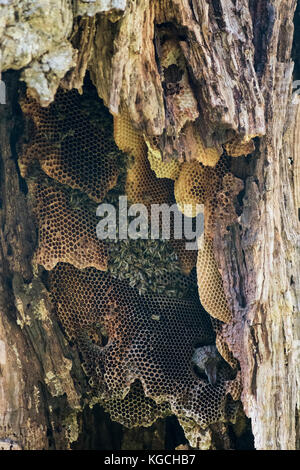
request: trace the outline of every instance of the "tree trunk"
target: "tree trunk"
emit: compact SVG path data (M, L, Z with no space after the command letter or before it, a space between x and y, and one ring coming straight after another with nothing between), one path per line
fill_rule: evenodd
M300 100L291 83L299 78L299 34L294 35L293 19L297 0L113 0L109 2L45 1L40 8L26 9L25 1L0 6L4 20L1 32L1 76L6 86L6 104L0 104L0 449L173 449L181 444L187 445L186 437L193 448L252 448L250 426L241 410L235 425L216 420L204 428L195 424L190 431L177 416L185 430L186 439L175 417L160 418L148 428L128 429L110 418L99 403L92 407L89 382L82 366L81 348L67 337L50 295L45 269L37 263L34 255L40 242L30 198L30 182L24 177L19 159L24 149L20 143L30 145L32 134L18 103L19 91L24 96L24 88L19 81L25 81L29 97L45 107L55 100L57 88L82 90L87 71L105 105L116 120L123 117L126 109L129 122L150 147L161 155L162 163L174 162L180 165L195 162L196 128L206 150L225 156L230 165L230 186L225 185L226 177L215 198L218 201L211 239L231 317L213 324L228 361L238 371L242 386L241 401L245 415L250 419L255 449L299 449L299 338ZM232 141L251 149L236 156L232 150ZM199 277L200 302L214 318L214 312L204 305ZM294 39L295 74L293 78L292 41ZM180 89L189 99L186 107L180 97ZM17 38L22 38L23 48L18 47ZM213 168L216 163L200 161ZM168 43L174 56L166 52Z

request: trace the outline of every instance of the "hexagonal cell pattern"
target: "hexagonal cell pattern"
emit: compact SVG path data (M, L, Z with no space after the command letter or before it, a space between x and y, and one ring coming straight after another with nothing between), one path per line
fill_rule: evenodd
M37 262L45 267L45 269L50 270L59 262L68 262L80 269L91 266L101 270L107 270L108 253L106 244L96 236L97 217L87 210L76 208L72 208L67 193L64 189L49 185L42 181L38 182L29 184L32 206L38 225L38 246L36 254Z
M54 102L46 108L41 107L31 98L24 95L20 102L23 113L32 119L32 124L30 131L30 143L26 146L19 160L20 171L23 177L27 175L31 164L38 160L43 171L50 177L72 188L81 190L96 202L101 202L106 193L116 184L118 173L118 151L111 134L102 123L97 121L97 116L91 117L81 104L81 96L74 90L67 92L58 89Z
M70 265L60 263L49 273L49 281L54 304L58 315L69 337L75 340L78 344L84 360L84 367L92 386L102 401L123 400L129 394L131 385L137 380L141 382L145 396L159 404L167 402L173 414L186 416L195 420L199 425L204 426L223 418L231 376L226 364L214 387L204 378L199 378L193 370L191 361L196 345L213 344L214 337L209 318L197 300L181 300L151 295L140 296L137 291L124 282L113 280L108 274L89 268L80 271ZM122 416L116 419L129 420L133 424L134 415L130 409L130 417L124 403L118 407L114 407L115 413L120 412Z
M163 162L153 138L149 137L147 147L143 134L134 128L126 110L114 118L114 137L119 149L132 156L133 160L127 167L125 191L131 203L144 203L149 209L152 204L172 204L176 201L184 211L184 204L205 204L206 218L204 247L199 250L197 268L200 299L193 292L190 296L156 295L148 291L142 295L126 281L106 273L108 257L107 246L96 237L97 218L86 209L72 205L68 187L79 191L95 202L100 202L117 181L119 152L112 138L112 125L109 119L99 120L97 113L91 116L91 102L85 108L78 93L59 90L55 100L48 108L43 108L26 95L21 101L23 112L31 118L28 128L30 140L19 160L21 174L28 179L29 196L39 227L39 245L37 251L37 262L49 270L48 285L54 307L69 339L76 342L83 359L83 365L95 396L115 420L129 427L151 425L157 418L175 414L187 431L195 426L203 427L228 417L227 400L238 399L240 390L239 376L233 379L233 369L237 364L222 337L220 325L213 323L206 312L223 322L228 322L231 318L220 275L213 253L212 242L216 211L219 206L230 207L223 215L227 219L233 212L230 188L233 181L229 174L228 161L215 149L205 149L201 138L195 138L195 162ZM212 385L205 376L197 374L191 363L195 348L216 343L226 362L221 363L216 384ZM163 73L168 85L169 100L173 99L172 74L184 66L178 45L170 41L164 44ZM170 242L180 259L182 272L189 274L196 263L197 251L185 250L185 241L171 238ZM176 272L169 272L161 282L162 286L177 283L183 292L190 287L191 279ZM178 124L180 129L185 125L193 95L179 93L176 99L186 114ZM31 173L38 161L42 171L50 178L31 179ZM227 152L239 153L242 148L228 147ZM182 88L187 85L187 77L183 71Z
M232 140L224 145L225 150L228 154L229 155L233 157L237 157L250 154L254 152L255 148L254 140L250 139L242 139L238 137L237 137Z
M212 316L226 323L230 322L232 318L232 314L229 308L227 300L225 296L221 274L218 269L213 250L213 243L211 239L205 237L204 245L203 248L198 250L197 269L198 286L201 303L207 312Z

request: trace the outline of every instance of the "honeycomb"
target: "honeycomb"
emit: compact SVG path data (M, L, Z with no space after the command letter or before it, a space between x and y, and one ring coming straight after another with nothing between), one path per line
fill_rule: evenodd
M222 179L228 170L224 158L219 160L215 168L205 166L201 163L195 161L182 163L179 176L175 183L174 192L178 206L186 215L191 216L197 215L195 204L205 204L205 213L206 229L208 234L213 232L215 220L215 211L219 202L216 198L216 193L222 189ZM142 144L142 138L132 127L128 116L118 123L119 135L118 145L123 150L131 151L136 157L133 167L129 170L127 175L126 192L130 200L134 202L143 202L150 208L150 204L170 201L169 196L170 190L166 190L164 194L154 189L159 184L158 180L150 169L145 154L145 148ZM198 276L199 290L201 301L208 312L214 317L222 319L227 322L232 318L228 307L223 288L221 276L217 268L212 249L206 242L203 250L198 256L198 275L204 269L208 279L202 279L203 276ZM196 264L197 254L196 250L186 251L184 240L169 240L180 259L182 271L187 275ZM184 204L192 204L192 212L184 212ZM122 142L120 136L128 135ZM204 262L204 267L199 266ZM116 134L116 123L115 125L115 136ZM221 311L216 311L217 307Z
M149 140L145 140L148 148L148 159L150 163L151 169L154 171L157 178L168 178L174 180L178 178L180 170L180 162L176 159L171 159L168 161L163 161L160 150L156 148Z
M172 204L175 202L173 198L173 182L166 178L158 178L155 173L151 168L147 155L147 146L142 135L133 127L127 111L125 110L119 115L114 117L114 135L119 149L127 152L134 157L134 162L128 167L125 188L126 195L131 203L143 203L150 212L151 204L164 204L162 203ZM177 254L181 264L182 270L185 274L189 273L196 263L197 253L194 251L185 249L185 240L175 240L171 238L170 242Z
M198 423L191 419L184 416L179 416L178 420L191 447L196 449L203 450L208 450L208 445L211 441L211 437L212 427L204 428L198 425ZM234 423L240 406L240 402L235 401L228 396L228 399L225 408L224 413L225 421ZM228 386L227 388L237 397L240 392L240 381L238 377L237 380L227 382Z
M129 200L134 203L143 203L147 208L150 214L152 204L161 204L166 203L171 206L174 202L173 197L173 182L169 179L157 178L154 172L151 170L149 162L145 154L144 153L143 158L136 158L132 167L128 169L125 190ZM181 264L184 273L188 274L195 265L195 251L185 249L185 245L186 241L183 239L179 240L173 239L173 221L171 221L171 235L170 242L177 254ZM162 222L154 219L153 217L152 221L158 225Z
M95 227L97 222L96 217L87 211L79 208L72 208L66 191L47 184L42 181L29 183L29 188L32 200L32 207L38 223L38 248L36 254L37 263L43 265L45 269L50 270L59 262L68 262L80 269L90 266L92 266L100 270L106 270L108 257L107 252L107 248L104 242L97 239Z
M213 238L216 230L216 222L218 222L218 228L222 231L234 222L237 218L236 196L241 192L244 186L243 182L230 173L226 173L223 177L221 185L222 186L216 194L211 197L206 201L204 210L205 214L205 232L208 237ZM217 188L220 188L219 184Z
M216 334L216 346L218 350L218 351L226 362L234 369L236 369L238 365L237 361L234 357L228 346L228 345L223 337L222 328L222 322L214 318L212 318L212 323L214 330Z
M119 240L109 242L109 256L108 271L112 276L121 280L126 280L142 294L149 292L174 297L183 297L194 288L195 280L193 275L185 275L185 270L182 274L182 269L175 251L171 245L167 240L149 240L138 239L136 240ZM193 266L188 269L186 274L188 274ZM194 265L197 263L195 259Z
M190 121L194 121L199 115L197 102L190 84L186 63L178 41L173 38L169 38L162 43L160 53L160 64L162 72L162 85L164 89L165 101L166 101L167 115L172 115L172 122L169 123L167 118L167 134L177 136L186 123Z
M225 143L224 147L228 155L232 157L237 157L250 154L253 153L255 149L255 145L253 140L251 139L242 139L238 137L237 137L232 140L226 144Z
M137 158L141 157L147 152L147 148L143 136L143 134L134 128L131 121L128 110L125 108L123 108L121 113L115 116L114 117L114 139L116 144L119 148L122 151Z
M199 133L195 133L195 138L197 145L195 153L195 159L203 164L203 165L208 166L214 167L220 159L221 155L220 151L216 148L212 147L205 147L201 137Z
M153 400L145 396L142 385L139 381L135 381L131 387L129 392L124 399L114 399L107 401L101 403L105 411L109 413L112 419L129 428L137 426L149 426L155 422L158 418L164 418L172 414L169 404L165 402L158 404ZM185 416L178 416L179 422L184 431L185 436L188 440L190 445L195 448L199 448L199 439L205 431L192 419ZM226 421L235 422L236 415L239 402L233 401L228 398L224 412ZM234 388L238 389L239 385L237 384L232 389L235 394Z
M226 170L223 161L219 161L215 168L208 167L197 161L190 162L186 162L182 164L178 179L175 181L174 190L176 201L180 209L186 216L193 217L197 215L196 204L205 204L209 199L213 198L218 191L222 188L222 178ZM186 205L190 205L190 207L183 207Z
M187 276L196 265L197 259L197 250L186 250L185 243L186 245L186 241L182 239L174 239L170 238L170 243L174 249L178 257L180 264L182 272Z
M164 178L157 178L153 170L152 171L147 156L146 152L139 157L135 157L134 162L128 169L125 190L127 196L130 202L135 203L142 203L150 210L152 204L157 204L170 203L172 199L173 186L172 181Z
M80 190L96 202L101 202L106 193L116 184L118 173L118 150L110 134L103 125L99 126L97 111L93 109L94 115L90 116L83 105L81 96L74 90L67 92L59 90L53 103L46 108L40 107L30 96L24 96L20 102L24 114L31 118L33 124L30 129L30 142L19 159L20 172L23 177L27 176L31 165L38 160L43 171L50 177L72 188ZM109 122L109 116L103 117Z
M203 427L224 417L227 394L236 391L228 365L224 364L216 384L212 386L206 378L197 376L192 367L192 361L195 345L213 344L214 337L209 318L196 299L187 300L151 295L139 295L136 289L130 287L127 282L114 280L106 273L90 268L79 270L71 265L60 263L49 274L49 286L57 314L68 336L76 341L82 354L86 375L91 378L90 383L103 403L109 401L118 421L127 422L132 426L141 425L140 416L132 412L133 407L119 402L127 397L133 384L138 380L142 384L145 396L157 404L168 403L173 414L190 418ZM117 399L118 406L111 403Z
M199 128L200 124L198 119L195 123L188 122L184 128L182 132L185 138L184 146L187 150L186 151L190 156L189 160L195 160L201 163L205 166L215 167L219 160L223 152L221 147L205 147L204 143L201 137Z
M228 226L232 224L236 221L237 217L237 209L236 196L241 192L244 187L244 183L240 178L236 178L233 174L229 173L224 176L222 184L222 190L218 192L216 199L217 199L217 207L215 211L215 218L217 219L220 229L224 232Z
M222 278L217 265L213 251L213 243L211 239L205 236L203 248L198 250L197 269L198 286L201 303L207 312L213 317L227 323L231 322L232 316L224 291Z
M104 401L101 403L105 411L109 413L112 420L118 422L128 428L144 426L144 427L151 426L157 419L166 417L172 414L169 404L166 402L158 404L153 400L145 396L142 385L140 381L135 381L131 386L130 390L124 399L115 399Z
M161 204L170 201L170 196L172 192L172 183L166 179L161 179L157 178L154 172L151 168L147 155L147 146L141 133L134 128L132 124L127 110L125 110L119 115L114 117L114 135L116 143L121 151L128 153L134 157L134 161L127 170L127 177L125 189L126 194L131 203L143 203L149 209L152 204Z
M230 186L238 187L238 183L231 178L224 158L215 149L204 149L201 139L197 142L199 161L179 163L174 160L163 162L153 137L146 140L132 125L127 110L114 117L114 137L119 151L112 138L110 118L95 105L95 99L89 102L74 91L66 93L59 89L54 103L43 109L27 95L21 103L24 114L31 118L28 129L30 141L19 160L21 174L27 178L30 202L38 224L37 262L48 270L48 287L55 310L68 338L77 344L94 395L113 419L128 427L151 425L157 418L175 414L186 432L228 419L228 402L239 399L240 377L234 378L235 361L222 337L221 328L206 312L224 322L231 318L209 236L214 230L218 208L224 208L222 221L232 216L234 209L231 199L236 193ZM125 192L131 203L144 203L149 209L152 204L174 204L174 184L176 199L181 205L203 203L209 216L204 247L198 254L197 272L201 305L195 287L195 274L192 270L197 260L197 251L185 250L185 240L170 239L169 251L155 243L138 242L134 252L116 244L114 254L110 246L96 238L95 202L113 200ZM190 114L194 99L187 86L187 71L178 46L167 40L163 54L163 72L169 101L182 112L177 124L180 129L195 115ZM216 344L225 361L221 362L215 383L211 383L209 377L196 371L192 361L196 348ZM132 161L122 170L122 150L132 156ZM184 69L174 94L173 74L180 73ZM120 174L124 180L119 188ZM38 167L38 178L34 173Z

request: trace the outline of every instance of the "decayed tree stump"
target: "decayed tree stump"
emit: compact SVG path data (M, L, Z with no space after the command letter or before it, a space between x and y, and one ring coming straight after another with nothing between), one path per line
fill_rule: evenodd
M16 141L20 132L20 110L17 104L18 77L24 81L32 95L44 106L51 102L59 85L67 89L80 88L87 69L100 96L112 114L118 115L125 107L134 126L150 138L156 137L163 158L182 158L183 152L189 155L189 140L172 133L180 121L179 111L171 106L161 68L162 57L161 40L166 36L178 46L188 72L188 84L195 98L185 122L201 121L200 133L206 147L219 147L235 135L244 140L255 138L255 151L251 156L232 159L231 173L243 181L244 189L238 196L240 210L232 220L224 219L217 226L213 238L214 249L233 319L222 327L223 338L240 364L243 388L242 401L246 415L251 419L256 449L295 449L299 444L299 259L299 196L300 108L297 94L292 95L293 69L291 56L294 33L293 18L297 1L208 0L112 1L108 8L107 2L53 2L49 0L28 15L22 2L13 2L2 7L4 18L1 40L1 70L20 69L20 75L9 71L4 77L7 88L7 105L1 105L1 201L0 382L0 447L27 448L68 448L71 442L87 442L84 433L96 424L95 416L82 415L83 399L87 387L77 351L67 343L51 310L38 266L32 267L31 259L37 243L34 225L26 201L26 186L18 170ZM96 445L105 448L121 447L122 429L97 409L98 417L110 437ZM151 446L162 446L163 424L158 424ZM124 446L137 437L125 433ZM299 59L299 45L295 36L295 60ZM24 47L20 51L15 40L21 36Z

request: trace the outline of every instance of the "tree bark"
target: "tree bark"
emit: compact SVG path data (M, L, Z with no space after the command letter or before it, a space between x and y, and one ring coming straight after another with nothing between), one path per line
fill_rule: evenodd
M232 314L232 322L222 325L222 336L240 365L243 389L241 398L246 416L250 418L256 449L295 449L299 447L300 276L299 267L300 185L300 99L295 93L292 97L293 65L291 57L294 34L293 17L297 0L212 0L186 0L86 2L55 1L55 13L48 15L54 3L49 0L36 12L28 17L22 1L2 7L5 20L0 39L2 47L1 64L7 89L7 104L0 105L1 121L0 296L0 448L50 449L81 448L163 448L170 439L173 447L184 442L178 428L172 440L168 431L168 421L160 421L138 436L113 422L98 404L91 412L88 408L87 383L76 348L65 339L52 308L43 282L42 269L32 264L32 257L37 245L35 226L26 199L27 187L18 170L16 141L22 132L22 116L16 100L20 77L32 94L44 106L53 101L58 86L81 89L87 69L100 96L112 114L117 115L126 107L133 125L149 138L157 137L160 151L166 160L175 155L180 160L193 151L191 141L179 135L180 114L170 106L162 80L160 38L167 33L178 45L187 66L189 86L196 98L186 122L201 121L200 133L207 147L221 147L228 138L255 139L255 151L251 156L232 158L231 173L243 181L244 190L238 195L240 210L230 222L220 218L213 238L214 252ZM211 445L215 449L232 446L228 428L215 430ZM21 53L13 39L23 37L24 45ZM295 42L296 58L299 62L299 42ZM11 14L19 12L18 21ZM32 38L39 43L32 47Z

